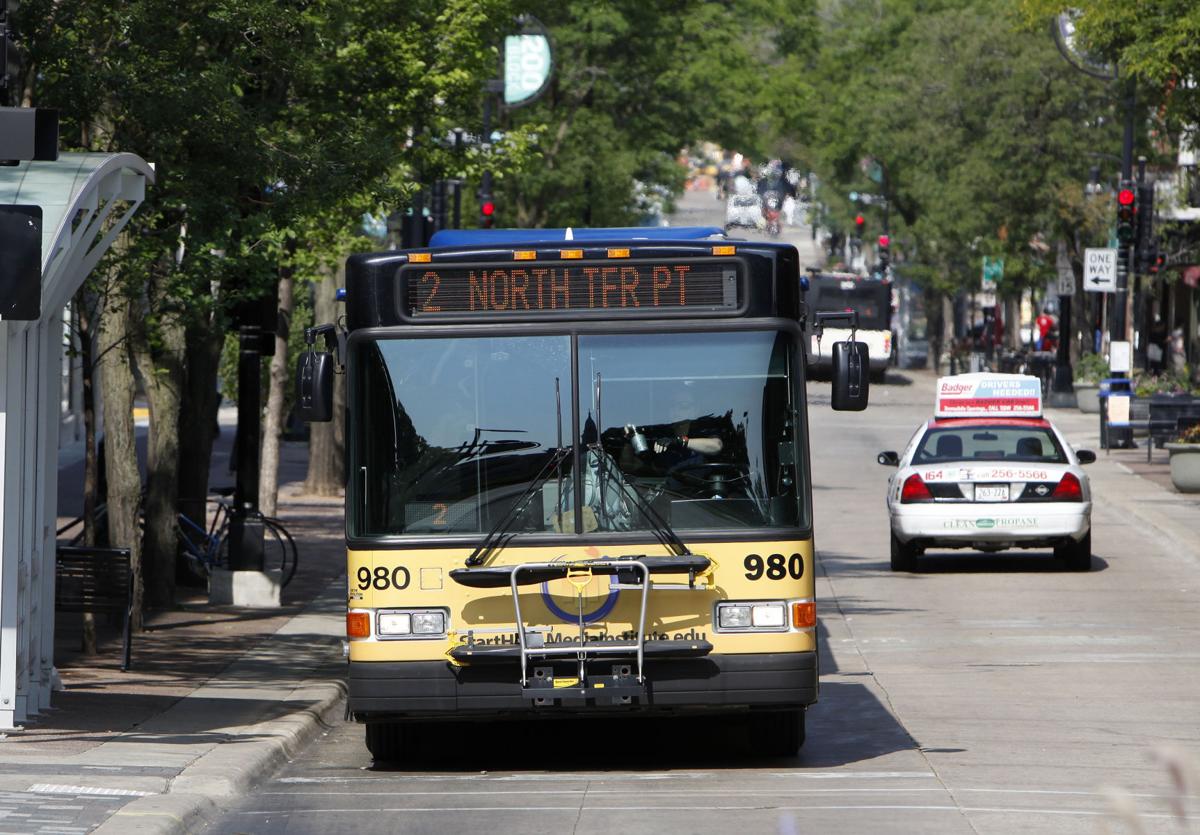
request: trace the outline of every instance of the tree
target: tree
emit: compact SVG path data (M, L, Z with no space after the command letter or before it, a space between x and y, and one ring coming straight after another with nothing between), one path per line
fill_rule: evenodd
M141 0L97 4L79 0L24 0L17 21L31 56L22 81L32 103L59 107L65 148L133 151L158 165L157 183L128 230L127 244L105 264L119 280L113 290L128 311L121 333L148 384L152 426L148 478L155 484L177 484L190 515L202 517L218 396L215 387L221 342L238 303L262 295L288 266L285 243L291 230L356 224L363 206L393 205L408 193L425 151L406 142L429 126L477 112L480 84L496 58L489 35L510 17L510 5L502 0L366 0L349 4L320 0L284 9L274 0L231 0L216 7ZM174 540L151 533L147 538L146 577L167 578L173 570ZM136 530L136 511L127 494L137 487L123 478L109 483L109 509L127 516L119 525ZM171 495L156 493L147 510L147 531L165 532L175 522ZM170 582L154 580L148 587L151 605L170 605ZM132 455L132 444L109 444L109 467L128 468L113 457ZM127 385L115 370L105 378L117 388L105 404L122 401ZM123 430L119 416L106 426L109 434Z
M803 48L812 4L806 0L758 0L741 4L633 0L599 4L578 0L565 3L542 1L530 7L551 33L555 51L555 71L548 91L538 102L509 113L508 125L535 131L539 164L522 171L520 177L502 182L501 211L513 206L504 222L520 226L589 225L627 225L637 221L634 181L681 190L685 174L675 161L680 148L702 137L758 155L775 152L783 145L779 134L796 127L806 90L797 56L780 50Z
M883 191L891 210L892 236L904 253L906 274L941 294L977 288L982 256L1004 257L1006 275L999 291L1008 297L1043 285L1053 274L1053 259L1046 256L1047 241L1060 235L1066 191L1082 194L1097 148L1118 147L1112 98L1102 82L1083 76L1064 62L1046 33L1024 30L1003 6L969 0L917 4L906 0L849 0L830 9L816 84L823 97L813 152L825 186L821 196L843 220L853 209L844 196L848 191ZM863 172L872 159L884 163L887 177L878 185Z

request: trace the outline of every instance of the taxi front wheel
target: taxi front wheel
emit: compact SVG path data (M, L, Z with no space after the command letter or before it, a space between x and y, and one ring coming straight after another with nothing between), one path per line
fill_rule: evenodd
M916 568L916 559L921 550L913 543L902 543L892 531L891 536L890 566L892 571L913 572Z
M1054 552L1056 557L1063 560L1070 571L1089 571L1091 566L1091 541L1090 530L1081 540L1064 545L1055 547Z

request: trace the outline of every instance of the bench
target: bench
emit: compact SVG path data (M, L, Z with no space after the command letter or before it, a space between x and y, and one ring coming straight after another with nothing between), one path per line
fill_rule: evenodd
M1200 400L1191 398L1153 396L1147 401L1142 401L1147 404L1146 433L1149 439L1147 445L1147 462L1151 460L1154 447L1162 448L1163 443L1173 440L1182 431L1200 422Z
M131 568L130 550L126 548L106 548L75 546L58 546L56 550L55 597L56 611L120 614L124 616L122 671L129 670L131 658L131 617L136 575Z

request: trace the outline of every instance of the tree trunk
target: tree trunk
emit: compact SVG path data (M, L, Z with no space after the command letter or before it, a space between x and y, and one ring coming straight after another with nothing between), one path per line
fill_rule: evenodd
M76 292L72 304L75 335L78 341L81 367L85 454L84 461L83 504L83 546L92 548L98 544L96 514L99 490L96 445L96 423L94 381L95 377L94 360L94 336L92 324L92 312L89 308L89 294L82 288ZM82 628L81 651L87 655L95 655L97 651L96 643L95 618L91 611L82 614Z
M288 361L288 338L293 307L293 296L294 270L290 265L280 269L278 289L278 320L275 337L275 352L271 359L269 370L269 389L263 433L262 455L260 465L259 507L264 516L272 517L276 515L277 507L280 454L280 441L284 427Z
M138 578L134 588L131 626L134 631L141 631L143 620L143 570L141 556L141 533L138 523L138 517L141 483L136 452L133 413L135 386L129 340L130 326L130 305L117 288L109 292L102 311L99 342L103 413L105 432L104 444L107 481L107 517L111 547L129 548L131 552L131 566Z
M144 579L148 606L155 608L171 607L175 601L177 551L176 518L178 504L179 444L180 412L184 380L185 327L176 316L162 320L155 336L156 350L151 352L149 334L140 326L131 337L131 350L145 385L150 415L146 464L147 476L143 565L145 569Z
M179 510L201 527L207 527L206 516L209 475L213 443L220 430L217 420L220 399L217 389L218 368L224 333L218 326L217 316L212 315L208 321L191 324L186 328L185 383L179 423Z
M1021 326L1020 315L1020 305L1021 297L1004 299L1005 331L1004 346L1012 350L1018 350L1022 347L1020 330Z
M344 484L344 434L345 374L335 376L333 421L325 423L313 423L309 425L309 450L307 475L304 487L305 492L315 495L332 496L337 495ZM335 323L337 314L335 297L338 284L344 274L340 268L336 277L328 265L322 265L319 271L323 279L315 285L314 312L314 324Z

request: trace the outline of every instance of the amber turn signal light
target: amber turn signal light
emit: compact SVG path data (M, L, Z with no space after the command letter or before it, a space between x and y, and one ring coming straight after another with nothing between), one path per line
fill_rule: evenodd
M815 627L816 621L816 615L815 602L798 602L792 604L792 626L795 628L810 628Z
M348 612L346 618L346 633L348 638L370 638L370 617L369 613L363 612Z

